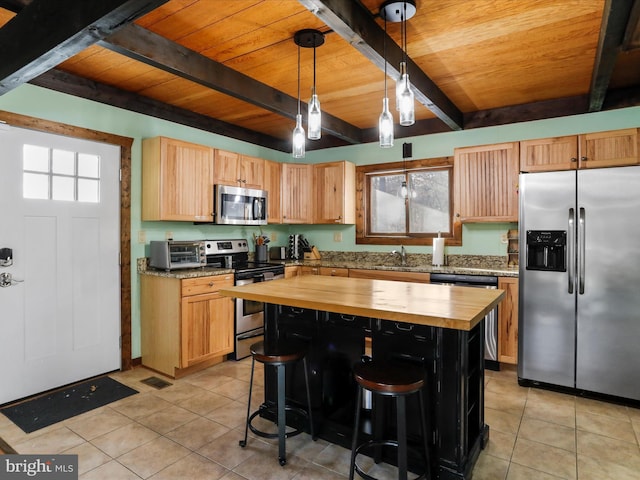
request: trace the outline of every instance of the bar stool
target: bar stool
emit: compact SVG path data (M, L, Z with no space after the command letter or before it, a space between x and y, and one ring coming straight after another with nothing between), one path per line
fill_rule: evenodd
M407 456L409 448L407 444L406 415L406 400L408 396L417 393L419 398L420 406L420 425L424 451L417 453L424 458L425 471L414 480L431 479L429 452L425 413L423 399L424 374L422 370L411 365L405 364L382 363L374 361L356 364L353 369L355 379L358 385L354 432L353 433L350 472L349 479L353 480L355 471L361 477L367 480L378 480L361 470L356 461L357 457L363 449L374 448L379 452L379 448L383 446L390 446L397 449L398 476L399 480L407 480ZM358 445L358 435L359 431L362 399L364 390L371 391L373 398L377 395L384 396L395 399L397 414L397 439L379 439L375 438ZM374 406L373 415L378 415ZM374 459L378 462L378 452ZM410 450L418 451L412 448Z
M281 339L276 341L261 341L251 345L252 363L244 440L239 441L240 447L245 447L247 443L248 429L258 436L266 438L278 438L279 450L278 458L280 465L285 466L286 459L285 439L303 433L303 428L295 428L290 431L286 432L286 411L293 412L308 421L310 435L315 440L312 417L310 393L306 357L307 347L304 343L296 340L285 340ZM262 406L251 414L251 401L253 385L254 370L256 361L275 368L277 385L277 400L275 406ZM286 404L285 366L293 364L302 360L304 369L307 400L307 411L291 405ZM268 412L276 416L277 420L278 433L271 433L262 431L253 426L252 422L255 417Z

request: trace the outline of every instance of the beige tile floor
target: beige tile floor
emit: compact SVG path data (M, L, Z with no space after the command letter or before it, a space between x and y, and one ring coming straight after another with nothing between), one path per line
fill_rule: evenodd
M143 368L112 375L117 379L139 390L139 394L27 435L0 414L0 436L20 453L73 453L79 455L80 478L84 480L150 479L299 480L323 480L347 478L349 451L320 440L313 442L305 433L287 442L288 464L284 467L278 466L276 442L251 437L245 449L239 447L246 407L250 363L245 360L241 362L227 362L177 381L170 387L158 390L139 382L154 374ZM504 369L500 372L486 372L486 421L491 427L489 446L482 452L473 474L473 480L551 480L555 479L604 480L640 479L640 410L631 408L542 390L518 387L514 369ZM382 478L393 478L389 469L375 465L372 472ZM255 402L262 400L258 392Z

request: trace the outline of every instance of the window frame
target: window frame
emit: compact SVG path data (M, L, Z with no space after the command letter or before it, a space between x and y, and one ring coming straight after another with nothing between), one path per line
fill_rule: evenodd
M404 171L417 170L427 168L450 168L450 182L449 200L451 208L451 217L452 233L444 235L446 245L455 246L462 246L462 225L459 218L455 216L454 193L455 187L454 157L440 157L434 158L366 165L356 166L356 244L379 245L417 245L432 246L432 240L438 234L395 235L391 234L373 235L369 232L370 218L370 199L367 176L371 174L400 173Z

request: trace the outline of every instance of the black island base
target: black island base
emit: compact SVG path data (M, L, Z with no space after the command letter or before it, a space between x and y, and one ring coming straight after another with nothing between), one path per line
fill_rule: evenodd
M425 379L424 395L432 478L444 480L469 480L479 454L488 441L489 428L484 422L484 321L467 331L355 316L280 305L265 304L265 335L267 339L294 338L307 342L310 348L307 357L315 433L320 438L350 449L356 408L357 389L351 366L372 356L377 361L406 362L423 368ZM386 438L393 438L395 431L395 404L385 399L374 401L365 394L362 403L365 421L361 421L360 442L373 437L374 430ZM306 407L304 372L301 367L287 370L287 401ZM409 446L419 450L421 443L417 395L407 399L407 435ZM265 370L265 404L273 404L276 398L275 373ZM423 472L422 458L409 455L409 471ZM381 452L384 462L396 464L395 451ZM377 422L375 426L366 416L375 410Z

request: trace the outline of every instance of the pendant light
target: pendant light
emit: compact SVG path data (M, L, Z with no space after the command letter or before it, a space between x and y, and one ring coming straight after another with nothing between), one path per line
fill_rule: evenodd
M416 9L414 0L404 0L402 1L388 1L383 4L380 11L380 15L386 20L401 23L401 46L403 53L403 58L400 63L399 72L399 76L396 83L396 108L399 112L399 122L401 126L409 126L415 124L415 98L411 86L407 69L407 42L406 21L415 15Z
M306 48L313 48L313 85L311 91L311 97L308 106L307 138L311 140L317 140L321 138L321 113L320 104L316 89L316 48L324 43L324 34L318 30L312 29L304 29L295 33L294 37L294 41L299 47Z
M298 73L297 96L297 106L296 125L293 131L292 144L292 154L293 158L305 158L305 133L302 124L302 116L300 112L300 47L298 44Z
M387 22L385 16L384 23L383 52L384 62L384 88L383 109L379 119L379 144L381 148L389 148L393 146L394 137L393 130L393 116L389 110L387 92L387 67L386 54Z

